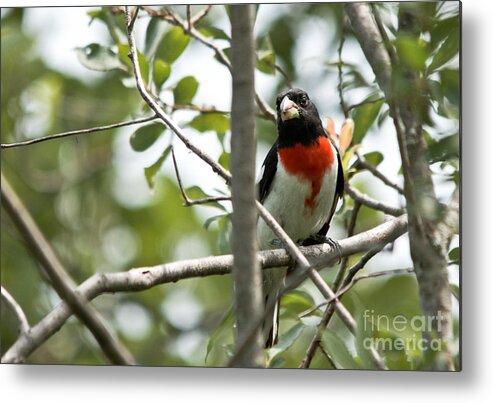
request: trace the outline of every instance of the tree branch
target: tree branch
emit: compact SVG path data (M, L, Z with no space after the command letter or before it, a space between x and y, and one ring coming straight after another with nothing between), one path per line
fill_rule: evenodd
M255 132L255 55L253 31L253 5L231 5L232 47L232 115L231 153L232 179L232 201L233 207L231 244L234 257L233 271L234 293L234 305L236 321L237 343L242 343L248 330L259 318L263 317L261 274L256 255L258 249L256 227L257 227L255 170L256 141ZM240 367L261 367L263 360L262 335L259 328L236 363Z
M361 168L366 169L371 173L377 178L381 180L383 183L399 192L400 194L404 195L404 190L398 185L390 180L382 173L372 164L367 161L357 150L356 155L358 159L357 163Z
M13 143L1 144L1 148L11 148L25 146L45 141L78 135L83 134L87 134L96 132L109 130L122 127L148 122L158 118L157 114L152 116L108 125L84 129L76 130L49 135L42 137Z
M110 293L146 290L160 284L175 282L189 278L229 274L233 263L233 256L225 255L169 263L156 266L136 268L128 271L96 274L84 281L77 289L77 293L86 299L91 300L104 293ZM2 362L21 362L57 331L73 313L67 302L61 301L51 312L32 328L28 335L21 335L5 354L2 358ZM407 217L403 216L391 220L370 230L339 241L341 256L345 256L370 250L379 245L384 245L395 240L407 231ZM299 248L314 267L325 267L331 262L338 258L338 252L334 250L327 244ZM293 262L290 255L283 249L258 252L259 263L262 269L287 266Z
M377 210L389 215L395 216L399 216L404 213L404 209L391 206L379 201L374 199L367 195L359 191L348 183L346 182L345 191L351 198L359 203L375 210Z
M30 327L27 318L24 312L20 306L17 302L5 288L2 285L0 294L6 305L12 312L16 318L18 322L19 331L20 335L29 333Z
M208 197L195 200L190 199L187 195L183 186L176 159L173 147L171 149L172 159L178 184L179 189L182 196L184 200L184 206L188 206L205 204L218 202L221 201L230 201L232 197L228 196L222 196Z
M75 290L75 284L59 260L54 251L43 235L31 216L2 173L1 178L1 192L3 205L14 223L34 254L41 263L49 277L53 286L60 298L67 302L80 320L91 332L101 347L108 359L115 364L132 365L136 362L125 347L114 338L106 328L100 315L94 308L87 304L87 300Z

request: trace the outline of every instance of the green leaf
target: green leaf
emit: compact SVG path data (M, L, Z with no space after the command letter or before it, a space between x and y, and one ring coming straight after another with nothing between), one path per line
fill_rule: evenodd
M276 71L275 64L275 54L273 46L269 35L266 35L263 40L261 45L257 53L257 69L266 74L274 75Z
M227 48L223 48L222 50L226 57L230 62L231 58L231 47L225 47ZM220 57L216 53L214 56L215 59L221 63L221 64L226 65Z
M371 164L376 167L382 162L384 158L383 154L377 151L373 151L375 152L371 152L364 155L364 158Z
M311 295L305 291L301 290L292 290L282 296L281 301L281 305L284 310L284 314L291 316L297 317L301 313L309 310L315 307L315 303Z
M150 188L153 189L155 184L154 178L157 173L161 167L162 165L169 155L172 148L170 144L163 152L161 156L155 163L148 167L144 168L144 171L147 182Z
M223 218L229 214L219 214L221 215L217 215L209 217L204 223L203 225L205 229L208 229L213 222Z
M380 110L384 102L385 101L381 100L380 101L369 103L364 104L356 108L355 112L353 114L353 118L355 125L353 136L353 144L359 144L370 128L377 117ZM371 101L379 98L378 94L372 94L366 98L363 102Z
M179 81L173 91L175 104L180 105L190 104L198 89L199 84L195 77L191 76L186 76Z
M280 341L273 347L268 352L270 359L271 359L284 352L291 347L301 334L305 326L301 321L299 321L285 333L280 337Z
M270 362L269 360L268 368L281 368L282 366L286 361L286 360L284 357L280 356L275 356Z
M225 134L230 128L230 122L229 118L225 115L220 113L204 113L197 116L189 122L189 126L200 132L215 131L219 134Z
M183 53L187 46L190 40L190 36L185 33L182 28L178 27L173 27L168 31L167 31L156 52L156 56L162 59L167 63L172 64Z
M419 39L406 35L399 35L395 41L395 45L398 57L401 63L405 66L413 70L418 71L424 71L425 67L425 63L428 56L426 51L424 47L420 44Z
M189 199L194 200L196 200L211 197L211 196L205 193L200 187L195 185L186 189L185 192ZM208 206L215 207L221 210L226 211L226 209L220 203L213 201L209 202L211 203L203 204ZM211 223L207 223L208 219L205 224L204 225L206 229L210 224Z
M157 88L160 88L169 77L171 72L171 67L168 63L161 59L156 59L154 63L153 74L153 80Z
M449 261L454 263L459 264L460 260L460 249L458 246L450 251L448 257L449 257Z
M165 21L159 18L151 18L147 27L146 32L144 50L144 54L149 58L154 55L157 50L159 44L166 30L167 25Z
M215 345L217 344L220 337L222 335L227 331L233 329L234 319L233 309L234 308L230 307L222 319L219 325L213 333L209 339L207 344L206 351L205 362L206 364L209 355Z
M116 53L108 47L96 43L92 43L84 47L75 48L78 60L82 65L91 70L100 71L108 71L118 69L125 69L119 58L117 53Z
M198 28L198 31L207 37L211 37L215 39L222 39L230 41L230 37L222 30L216 27L212 26L208 26L206 27L202 27Z
M430 46L434 51L440 43L448 36L450 32L459 28L459 20L457 16L452 17L448 18L438 21L433 28L430 33Z
M445 137L437 141L431 140L431 144L429 144L428 151L428 159L430 163L434 163L439 161L443 161L459 157L459 138L458 133L450 136Z
M133 72L133 67L131 59L129 57L130 49L128 44L118 44L118 54L120 59L128 68L127 70ZM147 84L149 76L149 63L146 57L141 53L137 51L137 56L141 73L143 79Z
M457 26L457 28L451 31L434 56L428 70L432 72L438 69L447 63L451 60L459 53L460 39L459 30Z
M147 150L158 138L164 131L164 127L158 123L153 123L155 124L146 125L139 128L131 135L130 140L131 147L136 151L141 152Z
M440 80L443 94L453 105L458 106L460 102L460 72L456 69L442 69L440 72Z
M322 334L322 338L321 342L324 347L330 354L334 361L338 364L338 368L347 369L360 369L361 367L355 360L347 348L345 344L341 338L335 333L327 328Z
M230 169L230 153L224 152L220 155L220 156L218 160L219 164L227 170L229 171Z

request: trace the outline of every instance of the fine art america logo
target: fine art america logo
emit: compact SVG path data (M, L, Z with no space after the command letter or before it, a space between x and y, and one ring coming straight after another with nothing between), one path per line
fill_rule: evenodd
M426 351L430 350L435 352L442 351L442 339L430 336L436 332L440 333L446 317L439 311L437 316L416 315L411 317L407 317L403 315L390 316L382 314L375 315L374 310L365 310L363 314L363 324L365 333L375 335L371 337L366 337L363 341L364 348L369 349L373 347L381 351L392 351L413 350ZM395 336L404 332L409 334L409 330L412 330L412 336ZM386 334L392 333L392 336L381 336L381 333ZM421 334L428 334L429 337L421 337Z

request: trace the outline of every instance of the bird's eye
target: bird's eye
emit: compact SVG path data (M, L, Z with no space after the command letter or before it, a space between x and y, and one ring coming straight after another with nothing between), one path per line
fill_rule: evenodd
M308 101L308 97L306 95L302 95L299 100L299 104L301 107L305 107L307 105Z

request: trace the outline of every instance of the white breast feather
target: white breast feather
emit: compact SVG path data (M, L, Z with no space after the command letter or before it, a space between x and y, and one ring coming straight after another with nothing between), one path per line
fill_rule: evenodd
M311 209L305 206L305 199L310 197L312 190L310 181L301 177L288 174L279 159L277 170L268 195L264 201L264 205L292 239L297 242L317 233L325 223L330 213L334 199L337 180L337 162L335 161L330 170L325 173L320 190L315 200L315 207ZM258 227L258 237L260 249L273 249L271 241L277 238L260 217Z

